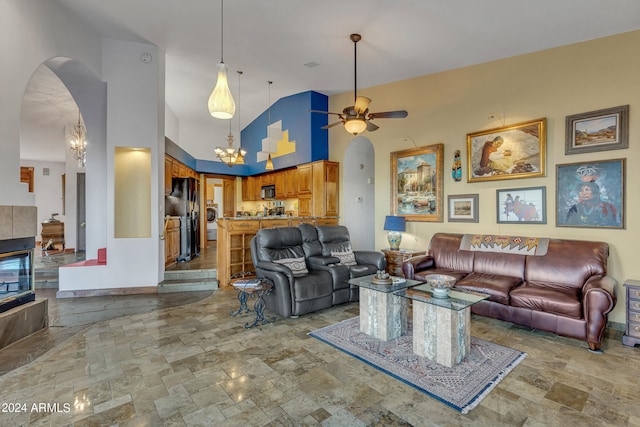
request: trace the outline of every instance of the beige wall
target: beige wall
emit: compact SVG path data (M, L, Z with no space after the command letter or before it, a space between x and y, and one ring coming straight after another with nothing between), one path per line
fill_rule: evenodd
M437 74L425 76L361 90L359 94L372 98L371 111L405 109L410 113L406 119L382 119L375 122L381 127L378 131L364 134L373 143L375 150L376 199L375 203L376 247L386 246L386 234L382 229L384 217L390 213L390 152L414 147L413 142L419 146L443 143L445 147L444 174L444 201L449 194L479 193L480 223L448 223L445 205L444 222L409 222L402 246L424 248L434 232L489 233L605 241L610 244L609 272L618 282L618 303L609 321L625 323L624 280L631 278L640 279L637 241L640 231L638 184L640 180L640 168L634 166L640 161L640 117L637 112L640 98L640 56L636 54L640 41L640 31L624 34ZM555 164L559 164L618 158L627 158L626 223L625 230L556 227L556 173ZM547 177L467 183L466 134L534 119L547 118ZM630 105L629 149L565 156L565 116L626 104ZM547 193L547 225L496 224L496 188L514 188L546 185ZM342 162L346 148L352 137L339 127L330 130L330 159ZM461 150L463 165L463 182L455 182L449 177L454 150ZM353 92L330 97L330 111L340 111L347 105L352 105ZM340 209L344 213L346 201L342 198ZM495 119L488 119L489 114L495 114Z

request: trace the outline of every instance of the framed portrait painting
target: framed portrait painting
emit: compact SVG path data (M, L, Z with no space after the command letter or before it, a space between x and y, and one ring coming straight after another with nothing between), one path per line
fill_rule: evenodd
M479 199L479 194L466 194L462 195L448 195L448 222L479 222L479 207L478 203Z
M467 156L468 182L538 177L546 176L546 118L516 124L509 126L473 133L467 135Z
M625 202L625 167L626 159L613 159L608 160L557 165L557 187L556 191L557 203L556 224L560 227L606 228L625 229L625 218L624 214Z
M497 223L508 224L521 224L525 223L538 224L546 224L546 187L530 187L527 188L498 189L496 198L497 206Z
M428 146L418 147L391 153L391 195L392 215L404 216L407 221L420 221L443 222L443 158L444 144L436 144Z
M566 117L565 132L565 154L575 154L620 149L628 148L629 118L629 105L616 107L568 116Z

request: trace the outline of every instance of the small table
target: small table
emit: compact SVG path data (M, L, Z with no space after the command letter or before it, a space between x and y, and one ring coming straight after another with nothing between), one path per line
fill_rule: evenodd
M404 277L402 268L405 261L412 257L426 254L426 251L401 249L397 250L386 249L382 249L383 254L384 252L386 263L386 271L391 275L395 276Z
M235 282L231 285L239 291L238 298L240 305L239 310L229 313L233 317L243 313L255 312L256 318L253 323L245 323L244 327L248 329L260 324L266 324L274 322L276 317L268 318L264 316L265 303L263 297L271 292L273 288L272 284L268 282L266 277L249 281L241 280ZM250 297L256 299L253 310L247 305L247 301Z
M396 291L420 284L422 282L408 279L393 277L394 282L390 284L376 284L372 282L375 274L349 280L352 285L359 286L360 326L360 331L377 339L388 341L399 337L408 331L408 300L395 295Z
M413 302L413 352L450 368L462 361L470 351L470 309L471 305L488 298L488 295L476 293L451 290L448 298L435 298L430 286L425 284L398 291L393 294Z

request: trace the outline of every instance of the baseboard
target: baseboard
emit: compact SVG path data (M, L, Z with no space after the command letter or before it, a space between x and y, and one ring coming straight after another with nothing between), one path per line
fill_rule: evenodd
M137 295L140 294L158 294L158 289L155 285L150 287L142 287L120 288L97 289L87 290L78 290L58 291L56 294L56 298L69 298L84 297L107 296Z

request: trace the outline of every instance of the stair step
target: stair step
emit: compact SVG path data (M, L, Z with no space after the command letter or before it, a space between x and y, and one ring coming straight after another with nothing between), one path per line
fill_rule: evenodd
M187 279L185 280L165 280L158 284L158 293L188 292L199 291L206 291L217 290L219 287L219 282L215 279Z
M34 281L34 288L37 289L55 289L59 288L59 281L57 277L54 278L38 279Z
M196 270L173 270L165 271L164 277L165 281L185 280L204 279L213 280L217 278L217 269L198 269Z

